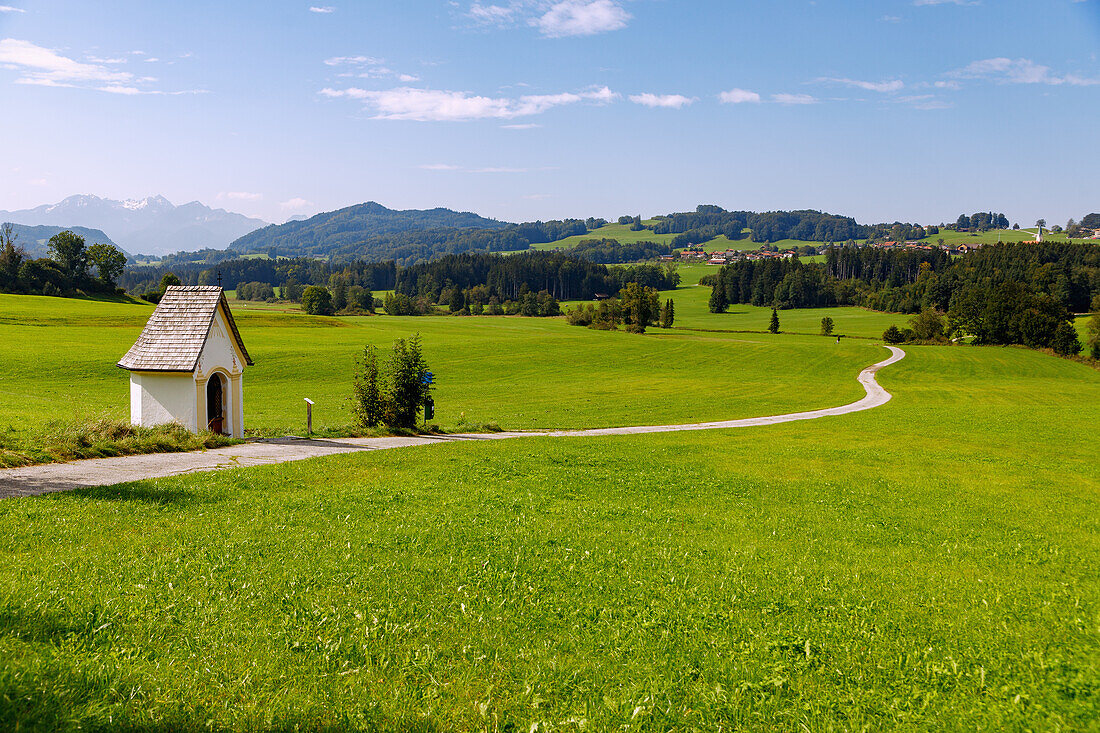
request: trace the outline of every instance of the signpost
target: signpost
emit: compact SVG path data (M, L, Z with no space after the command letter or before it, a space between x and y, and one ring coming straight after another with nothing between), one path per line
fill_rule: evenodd
M307 436L312 435L312 407L314 403L311 399L307 398L303 398L307 405Z

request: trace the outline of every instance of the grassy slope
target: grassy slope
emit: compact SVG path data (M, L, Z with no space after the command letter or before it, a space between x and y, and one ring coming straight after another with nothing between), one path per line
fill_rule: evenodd
M532 245L532 249L569 249L584 239L603 238L612 238L624 243L640 241L669 242L676 234L659 235L649 230L637 232L631 231L628 225L610 224L581 236L574 236L550 243ZM995 230L979 233L955 232L946 229L921 241L931 244L937 243L941 239L948 245L1007 242L1031 241L1036 235L1036 229L1022 229L1020 230ZM730 249L739 250L757 250L760 245L748 239L732 241L722 235L701 245L709 251ZM779 249L787 249L806 245L819 246L823 243L789 239L772 243ZM1044 236L1055 239L1064 239L1064 234L1048 234ZM1095 240L1073 240L1078 242Z
M918 347L879 377L896 398L879 410L819 421L750 430L596 439L543 439L446 445L176 478L0 504L0 726L167 728L366 728L386 730L554 730L879 729L1086 729L1100 719L1100 470L1092 451L1069 448L1065 436L1089 436L1100 418L1100 373L1023 349Z

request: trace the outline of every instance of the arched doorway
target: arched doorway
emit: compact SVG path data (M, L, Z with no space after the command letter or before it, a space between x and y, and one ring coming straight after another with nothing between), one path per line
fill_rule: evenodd
M225 401L226 387L224 377L217 373L213 373L210 378L207 387L207 415L208 423L207 428L211 431L218 434L228 434L226 427L226 416Z

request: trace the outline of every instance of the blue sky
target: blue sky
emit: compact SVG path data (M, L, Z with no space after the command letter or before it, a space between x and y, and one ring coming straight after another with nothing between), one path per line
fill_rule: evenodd
M199 2L80 2L0 0L0 210L30 207L80 192L125 199L161 193L177 204L195 200L275 221L373 199L396 209L446 206L511 220L669 213L704 203L754 210L813 208L855 216L865 222L902 220L935 223L978 210L997 210L1027 225L1041 216L1058 223L1100 209L1100 0L773 0L471 0Z

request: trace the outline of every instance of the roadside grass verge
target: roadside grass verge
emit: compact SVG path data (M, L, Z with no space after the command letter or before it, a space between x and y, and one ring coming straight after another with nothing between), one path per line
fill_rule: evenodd
M10 428L0 432L0 468L4 468L81 459L157 453L182 452L221 447L242 442L210 431L195 434L176 424L170 424L149 428L134 426L127 422L105 418L83 421L73 420L48 422L44 432L33 437L29 442Z

